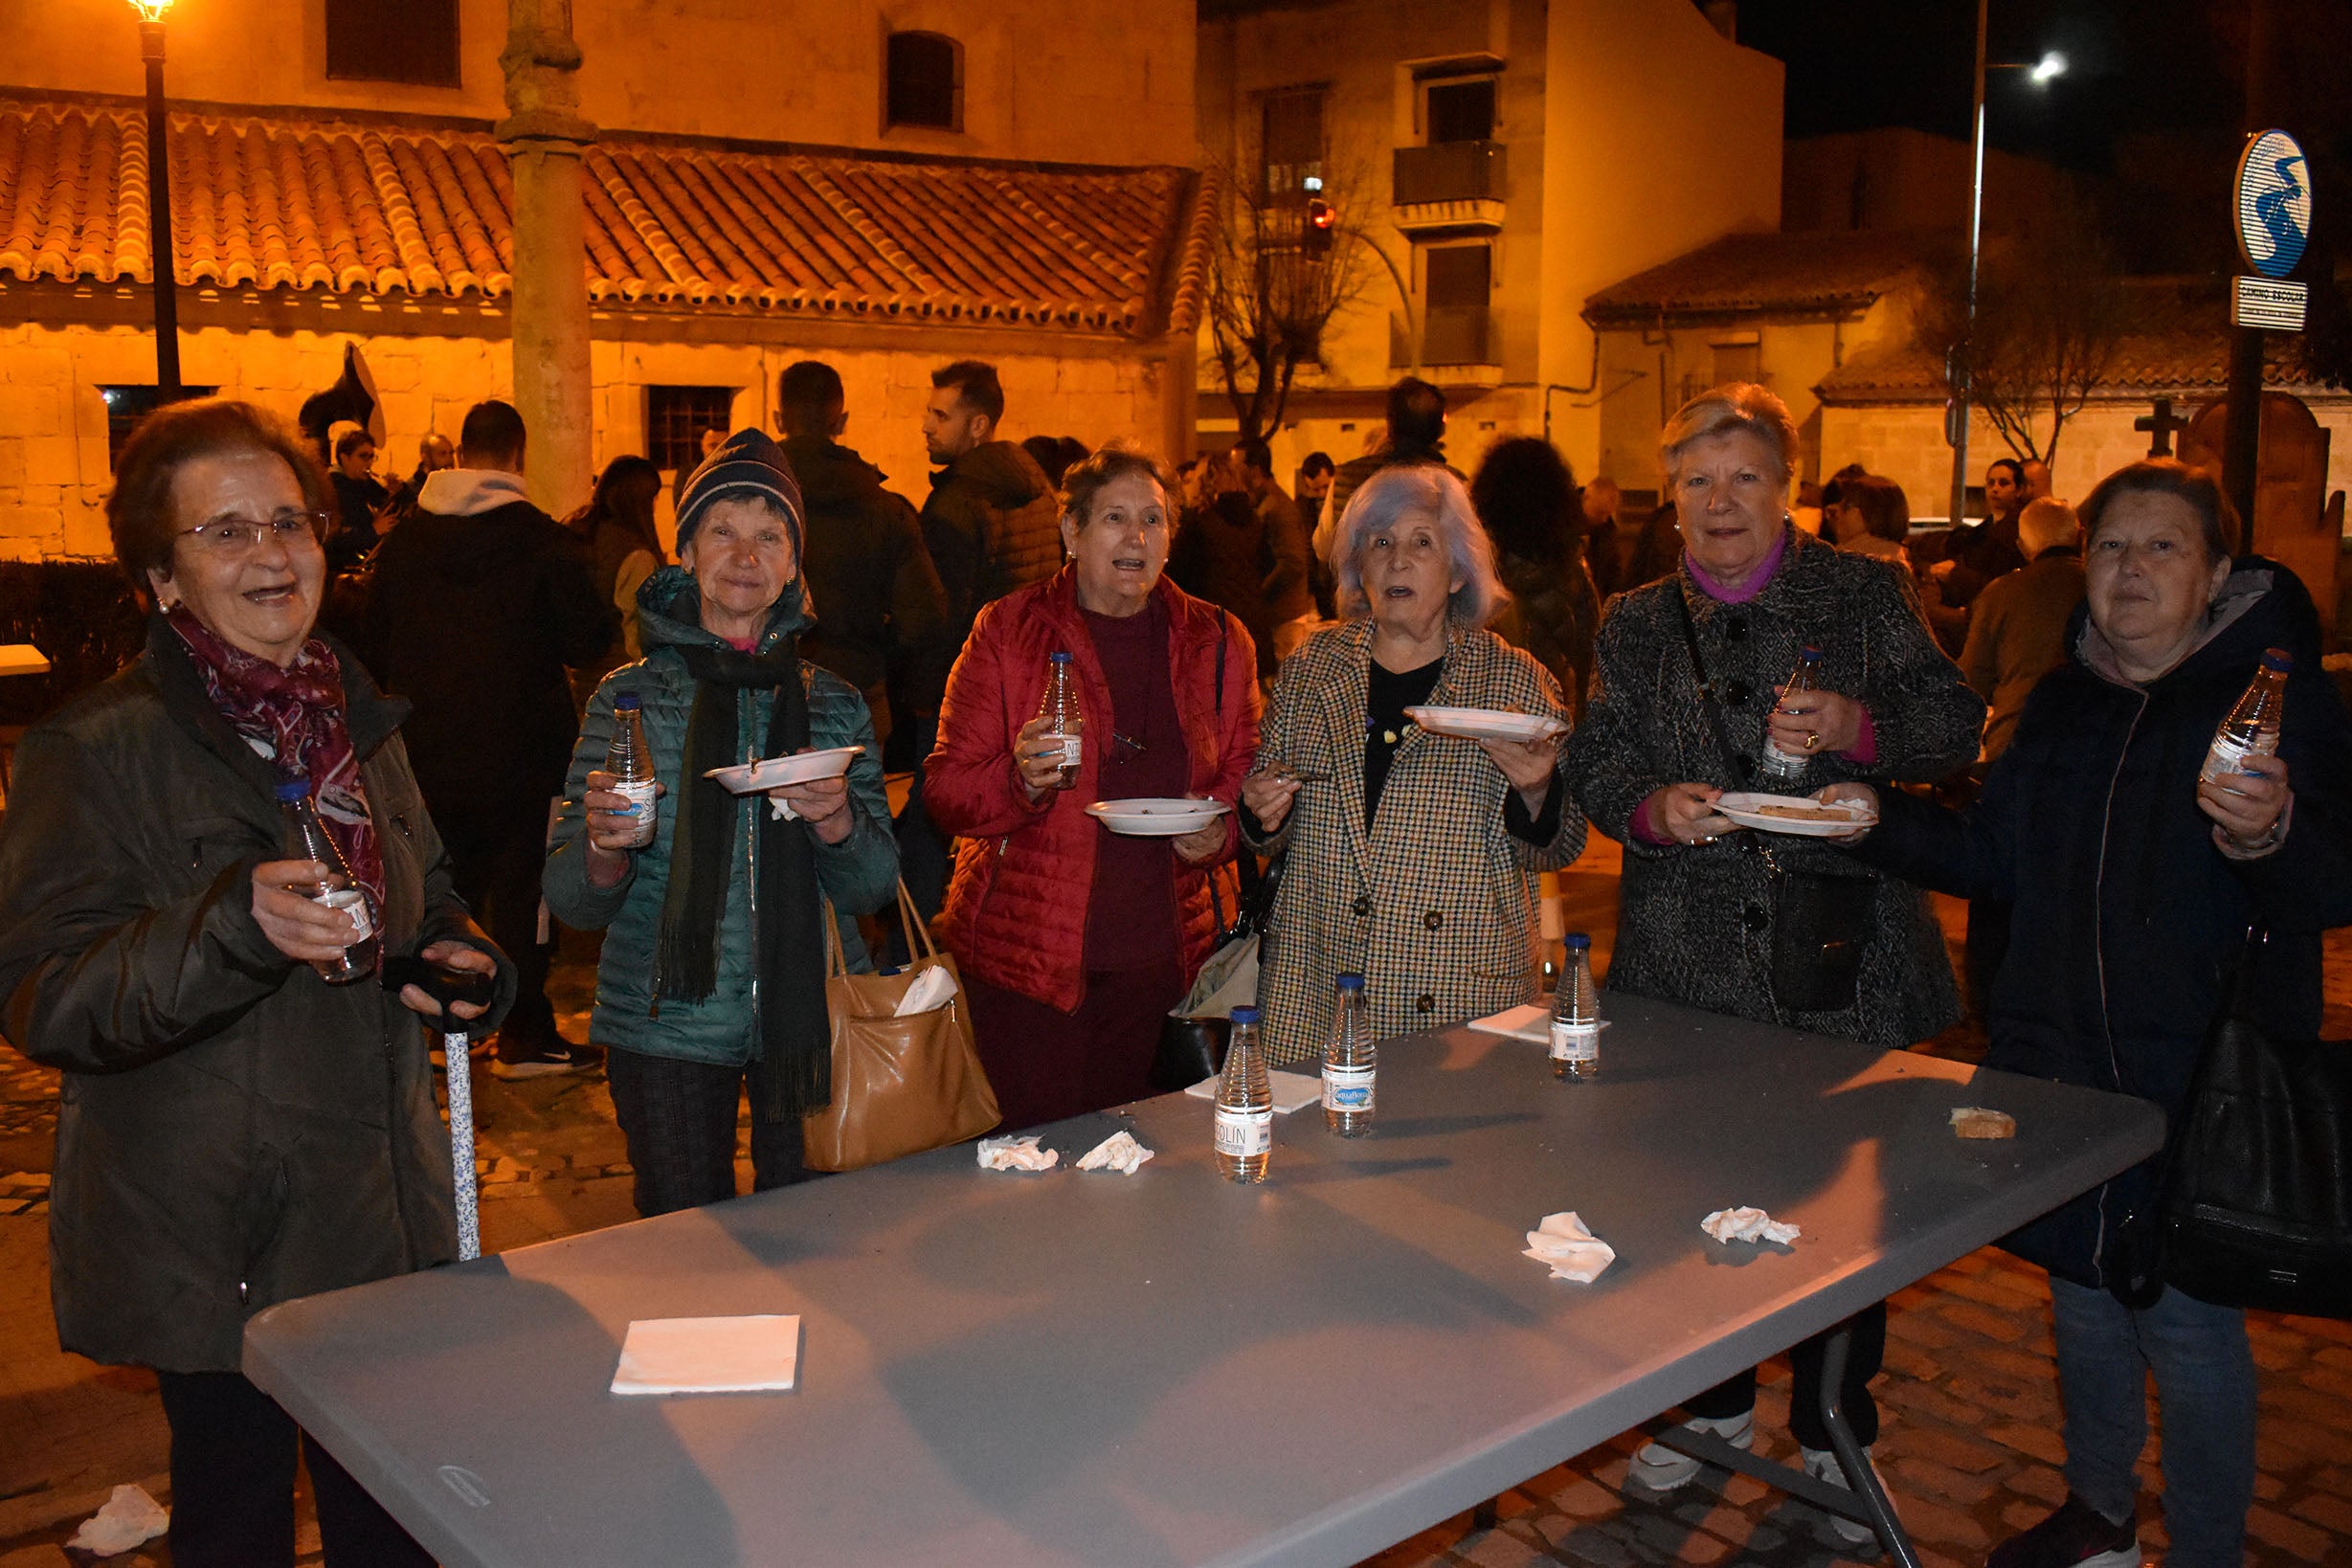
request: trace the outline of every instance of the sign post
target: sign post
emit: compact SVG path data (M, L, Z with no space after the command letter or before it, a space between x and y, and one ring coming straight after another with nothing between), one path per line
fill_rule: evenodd
M2243 522L2242 550L2252 549L2259 448L2261 387L2265 331L2299 331L2303 328L2307 295L2304 285L2286 280L2303 257L2311 226L2312 195L2308 162L2296 138L2274 127L2249 136L2233 182L2233 219L2239 254L2247 272L2233 278L2229 319L2234 330L2229 377L2224 456L2225 482Z

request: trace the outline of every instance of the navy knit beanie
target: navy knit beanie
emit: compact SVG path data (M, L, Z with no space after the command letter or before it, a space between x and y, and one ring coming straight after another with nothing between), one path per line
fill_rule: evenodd
M728 497L754 496L773 504L786 518L796 560L803 559L803 504L799 485L779 444L755 427L734 433L693 471L682 492L677 518L677 549L683 552L712 504Z

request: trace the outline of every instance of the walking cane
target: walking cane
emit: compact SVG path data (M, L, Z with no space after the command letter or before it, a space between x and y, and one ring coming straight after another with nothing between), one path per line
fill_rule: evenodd
M442 1034L444 1052L459 1262L480 1258L479 1204L475 1152L475 1129L470 1082L470 1041L462 1029Z

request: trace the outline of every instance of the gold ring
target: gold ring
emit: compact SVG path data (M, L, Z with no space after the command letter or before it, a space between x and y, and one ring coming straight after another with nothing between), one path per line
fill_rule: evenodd
M1818 749L1821 738L1818 732L1807 732L1803 748L1809 752Z

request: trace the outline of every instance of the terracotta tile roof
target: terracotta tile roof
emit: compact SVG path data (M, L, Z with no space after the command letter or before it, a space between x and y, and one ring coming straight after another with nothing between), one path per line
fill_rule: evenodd
M2101 397L2127 399L2226 391L2230 345L2228 296L2220 282L2165 279L2127 281L2129 323ZM1939 402L1946 396L1938 358L1905 343L1856 355L1826 376L1817 389L1824 402L1835 405ZM2300 364L2286 334L2273 334L2267 346L2266 386L2325 392L2325 386Z
M1896 285L1929 255L1929 239L1906 232L1860 232L1733 235L1607 287L1587 298L1583 317L1592 325L1630 325L1678 317L1713 317L1754 312L1843 313L1863 309Z
M739 150L607 136L586 156L587 266L593 302L692 306L714 302L849 317L940 319L1154 334L1197 322L1205 247L1206 182L1183 168L1044 169L1010 165L892 161L857 154ZM500 299L511 286L513 185L504 151L486 132L275 116L173 114L169 119L175 272L182 284ZM145 114L99 105L0 101L0 274L23 280L148 281L152 271Z

